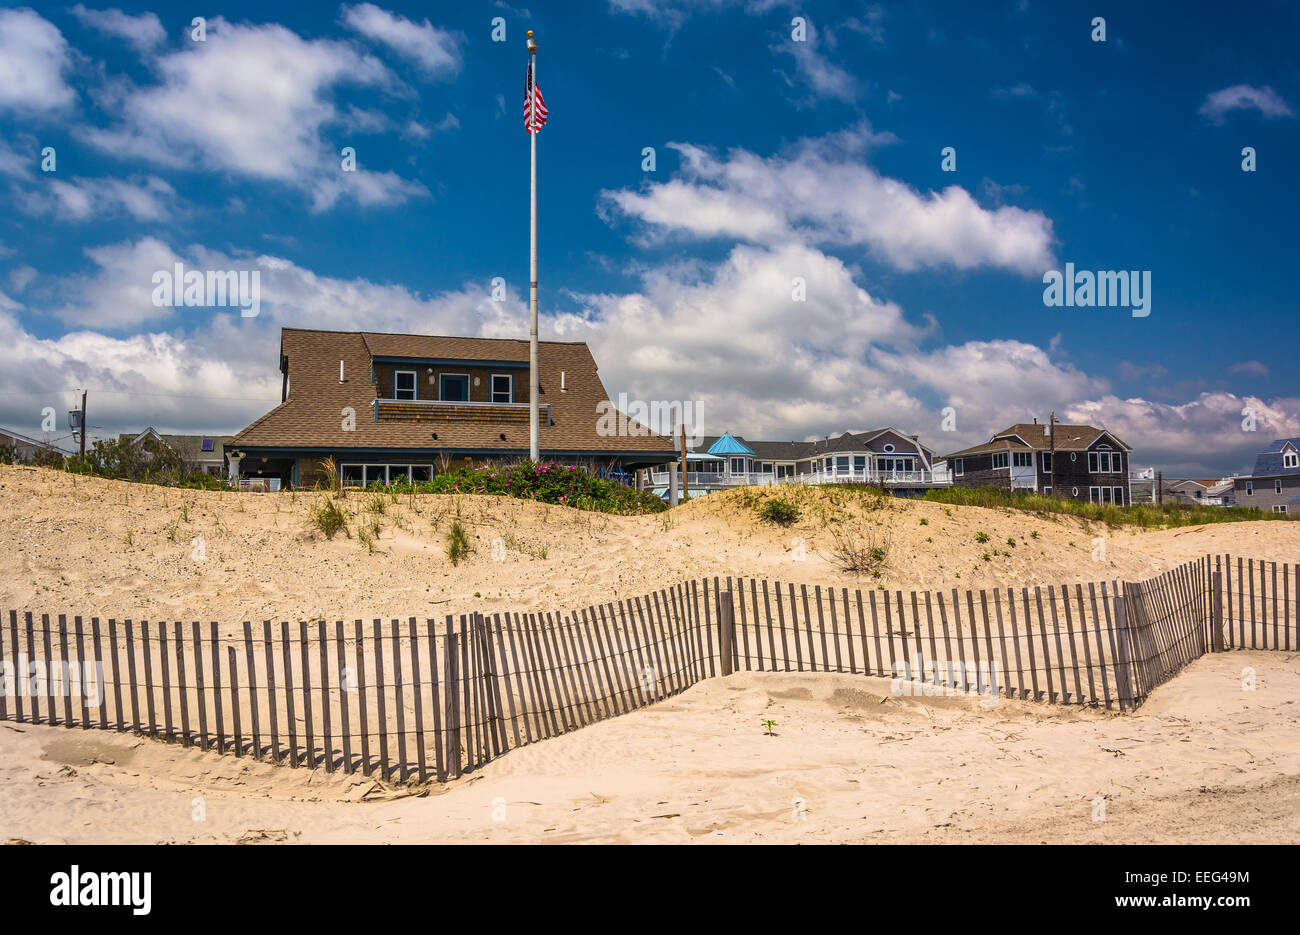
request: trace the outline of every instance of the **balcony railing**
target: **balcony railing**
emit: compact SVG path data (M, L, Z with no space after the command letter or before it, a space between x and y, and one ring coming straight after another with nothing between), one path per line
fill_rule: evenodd
M865 483L886 486L911 486L952 485L952 476L949 470L884 471L869 469L843 469L790 475L778 478L773 472L732 473L687 471L687 481L690 486L709 487L765 486L787 484L802 484ZM668 470L650 472L652 486L667 486L670 482ZM681 474L678 470L677 475L680 483Z
M509 403L472 401L433 400L401 400L376 398L373 403L373 413L375 422L468 422L498 424L527 424L529 420L529 403ZM542 424L551 425L549 404L539 404L539 419Z

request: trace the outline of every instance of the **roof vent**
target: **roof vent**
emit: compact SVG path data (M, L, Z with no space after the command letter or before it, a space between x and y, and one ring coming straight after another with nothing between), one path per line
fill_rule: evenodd
M344 361L341 359L339 362L339 383L341 384L345 383L344 366Z

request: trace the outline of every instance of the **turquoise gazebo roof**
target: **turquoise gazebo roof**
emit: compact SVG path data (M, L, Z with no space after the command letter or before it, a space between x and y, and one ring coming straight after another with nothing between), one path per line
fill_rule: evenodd
M726 456L731 455L744 455L755 456L756 453L729 433L725 433L712 444L708 450L710 454Z

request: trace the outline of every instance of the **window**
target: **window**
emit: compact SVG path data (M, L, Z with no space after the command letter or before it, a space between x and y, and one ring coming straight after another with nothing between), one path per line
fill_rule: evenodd
M1079 487L1072 487L1072 497L1078 497L1079 493Z
M846 473L849 471L850 463L850 456L838 456L836 459L836 468L837 472Z
M1280 479L1274 480L1275 494L1282 494L1282 482Z
M1253 496L1253 481L1246 481L1245 488L1246 495Z
M408 481L418 483L431 481L433 477L433 469L431 465L393 464L345 464L340 465L340 477L342 486L362 487L377 483L381 484L404 483Z
M201 450L205 452L214 452L214 440L210 439L203 439L201 445Z
M417 380L415 371L394 371L393 398L400 400L415 400L417 396L416 388Z
M734 475L745 474L745 459L742 457L734 457L730 459L730 473Z
M825 458L822 463L823 471L827 473L832 472L833 468L833 458Z
M1052 470L1052 454L1049 452L1045 452L1041 453L1042 469L1043 473L1050 473Z
M770 462L763 462L761 466L761 473L773 473L773 464Z
M1112 488L1113 496L1113 502L1117 505L1124 506L1124 487L1116 487Z
M1043 492L1045 496L1050 496L1052 493L1052 486L1048 485L1043 488Z
M892 453L895 451L895 447L892 443L883 445L883 451L887 453Z
M1290 451L1283 454L1283 468L1295 468L1300 466L1300 454L1294 451Z
M1272 507L1272 512L1277 513L1284 514L1288 512L1287 508L1287 504L1277 504Z
M1014 467L1032 467L1032 452L1018 452L1013 452L1012 459L1012 463Z
M994 470L1008 467L1009 459L1008 454L1004 452L1005 453L996 453L992 455L992 467Z
M954 461L955 476L964 476L964 458L956 458Z
M1090 473L1117 473L1122 471L1121 457L1119 453L1106 450L1095 452L1089 452L1088 457L1088 469Z
M513 403L513 376L509 374L492 374L491 379L491 401L495 403Z
M1099 502L1101 488L1093 486L1089 488L1089 502L1092 503Z
M444 373L439 375L439 401L457 401L464 402L469 401L470 380L468 374L456 374Z
M856 472L863 472L866 468L866 456L854 456L853 461L853 470Z

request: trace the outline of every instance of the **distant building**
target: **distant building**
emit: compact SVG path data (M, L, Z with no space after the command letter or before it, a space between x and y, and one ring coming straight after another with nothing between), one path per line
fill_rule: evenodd
M1124 506L1132 504L1129 476L1131 447L1107 430L1093 426L1058 423L1051 424L1034 422L1016 424L997 434L988 442L955 452L946 457L954 486L973 488L991 486L1011 490L1033 491L1087 502L1108 503Z
M0 427L0 446L12 446L15 450L15 456L18 461L24 463L31 463L42 451L52 451L66 457L76 453L65 449L51 441L47 441L35 438L11 429Z
M1234 479L1235 505L1241 507L1255 507L1275 513L1300 513L1300 437L1275 439L1258 455L1252 474Z
M124 433L118 437L137 445L149 438L166 445L178 453L185 464L197 471L220 477L226 474L225 447L233 436L207 435L164 434L150 427L138 433Z

